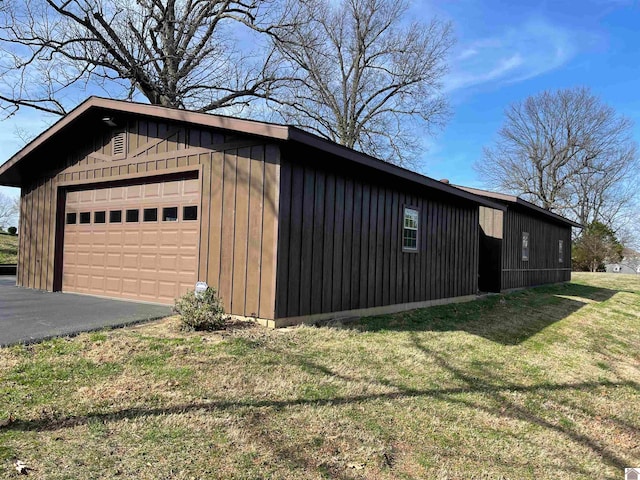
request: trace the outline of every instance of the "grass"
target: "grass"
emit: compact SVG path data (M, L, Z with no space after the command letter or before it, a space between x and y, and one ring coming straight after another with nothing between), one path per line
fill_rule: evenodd
M18 241L18 237L6 234L0 234L0 264L13 264L17 263Z
M320 328L302 327L272 331L254 327L209 334L178 332L175 318L136 327L0 349L0 477L13 477L12 461L17 458L32 466L31 477L53 479L131 478L152 479L218 478L223 479L422 479L497 478L619 479L627 466L640 466L640 401L640 278L633 276L576 273L572 284L543 287L465 304L436 307L396 315L363 319L355 324Z

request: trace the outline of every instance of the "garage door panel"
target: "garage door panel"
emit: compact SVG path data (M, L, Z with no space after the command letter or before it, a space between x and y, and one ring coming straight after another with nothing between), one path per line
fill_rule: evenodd
M176 182L168 183L163 185L163 199L167 199L176 198L181 196L181 184Z
M96 268L104 268L106 265L106 257L105 253L101 252L92 252L90 258L90 260L92 267Z
M82 252L80 252L80 251L76 253L75 258L75 264L78 265L82 264L87 265L90 263L90 255L91 257L90 251Z
M91 290L104 291L105 287L105 278L104 276L92 275L89 279L89 287Z
M156 297L158 294L157 284L157 280L153 280L141 279L140 282L140 295L147 296Z
M160 197L160 193L161 185L156 183L157 184L148 184L144 185L143 192L144 198L147 199L157 199Z
M78 232L76 241L76 245L79 247L91 247L92 241L92 236L90 231L85 231L83 232Z
M160 246L177 246L179 241L179 230L171 230L169 231L162 231L160 237L160 243L159 241Z
M190 272L197 268L197 259L195 255L193 256L182 255L179 259L179 266L178 271L183 272Z
M141 254L139 258L139 268L142 270L148 271L150 270L154 272L157 270L158 264L158 260L157 255L153 254Z
M125 197L125 187L116 187L109 189L110 191L110 200L112 201L123 200Z
M122 289L122 279L117 277L107 277L105 284L105 292L108 294L120 294Z
M120 270L122 266L122 255L119 253L108 253L107 256L106 266L108 267L112 267L117 269L116 271Z
M133 247L137 249L140 244L140 231L125 231L124 234L124 238L123 247Z
M167 282L159 281L158 284L158 292L159 296L167 298L174 298L177 294L177 290L175 282Z
M108 246L117 248L121 248L123 241L123 232L119 230L117 231L108 231L106 241ZM117 228L116 226L111 228Z
M161 271L165 271L178 272L178 257L174 254L169 254L162 252L164 253L159 254L158 263L159 268Z
M169 303L195 284L198 266L197 257L199 237L199 222L181 219L183 206L196 206L199 213L199 180L180 180L169 182L108 188L67 193L66 212L86 212L90 212L90 223L66 225L63 252L63 291L76 292ZM162 221L162 211L164 207L177 208L179 220L169 222ZM159 221L143 222L143 212L144 208L157 208ZM127 222L126 210L139 210L139 222ZM105 223L95 223L95 211L105 212ZM111 222L110 212L120 210L119 221Z
M197 243L199 232L196 228L192 228L180 231L179 238L179 243L182 245L193 245L193 248L197 248Z
M140 245L144 247L156 247L158 242L158 233L160 233L157 230L153 231L146 231L142 232L140 241ZM146 228L154 228L148 226Z
M126 189L126 198L129 199L141 199L142 197L142 186L140 185L131 185L133 186L128 186Z
M97 202L104 201L108 200L109 196L109 192L108 189L99 189L94 191L95 192L93 201Z

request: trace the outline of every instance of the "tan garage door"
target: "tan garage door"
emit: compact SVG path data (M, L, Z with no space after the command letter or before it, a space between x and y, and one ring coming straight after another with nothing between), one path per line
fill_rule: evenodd
M196 283L200 204L199 185L197 178L173 181L68 192L66 200L62 291L171 304L170 303Z

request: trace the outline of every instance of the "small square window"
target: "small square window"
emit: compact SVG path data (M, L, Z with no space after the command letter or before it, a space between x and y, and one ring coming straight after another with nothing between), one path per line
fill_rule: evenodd
M527 232L522 232L522 261L528 261L529 259L529 233Z
M77 222L77 213L73 212L71 213L67 213L66 218L66 224L76 224Z
M121 223L122 221L122 211L120 210L113 210L109 212L109 222L112 223Z
M178 219L178 208L176 207L164 207L162 211L162 221L177 221Z
M100 223L101 224L106 222L106 212L104 211L97 211L95 212L94 213L94 223L96 224Z
M183 218L182 216L183 221L190 221L197 220L197 211L198 207L196 206L184 206L183 209Z
M138 222L139 220L139 210L137 209L129 209L127 210L126 211L126 221L127 223L131 223Z
M403 223L403 243L402 245L403 251L417 251L418 246L419 210L412 208L406 207L404 208Z
M158 217L158 209L156 208L145 208L143 214L143 221L146 222L152 222L157 221Z
M90 212L81 212L79 216L79 223L82 224L89 224L90 222L91 216Z

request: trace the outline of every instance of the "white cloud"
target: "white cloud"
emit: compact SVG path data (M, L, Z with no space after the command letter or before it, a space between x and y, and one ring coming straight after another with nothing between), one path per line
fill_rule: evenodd
M474 41L459 46L458 53L454 54L450 63L451 71L444 82L445 91L450 92L465 89L488 83L499 85L517 82L538 76L562 66L579 51L579 34L551 24L543 20L529 20L523 24L507 28L492 37L475 39Z

